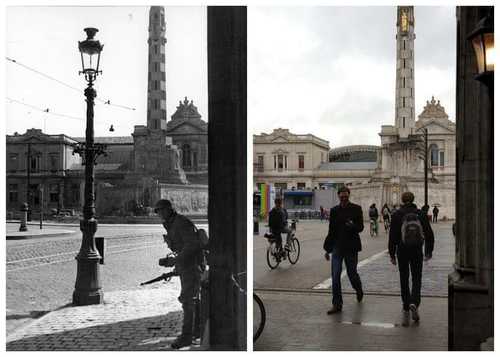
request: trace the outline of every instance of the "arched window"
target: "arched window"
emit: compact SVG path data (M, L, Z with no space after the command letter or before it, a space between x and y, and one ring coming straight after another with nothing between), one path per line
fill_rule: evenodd
M431 166L438 166L439 164L439 150L436 144L431 144L429 147L430 156L431 160Z
M189 144L184 144L182 147L182 166L185 167L191 167L191 149Z

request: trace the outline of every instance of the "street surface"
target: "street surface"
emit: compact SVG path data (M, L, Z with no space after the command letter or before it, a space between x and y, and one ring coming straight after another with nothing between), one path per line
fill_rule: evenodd
M77 265L75 258L80 248L82 236L78 226L50 226L50 230L59 229L76 231L69 236L49 237L41 237L6 241L6 329L8 334L23 325L49 312L71 303L76 276ZM154 284L139 288L139 283L148 280L165 272L165 268L158 266L158 259L165 256L169 251L162 237L165 232L161 225L99 225L96 235L105 237L105 264L100 266L101 285L105 296L107 292L146 289L154 288ZM18 229L19 225L8 223L7 232ZM29 225L29 230L38 230L38 227ZM207 225L197 225L207 229Z
M331 290L330 263L325 260L322 245L328 230L328 223L315 220L303 220L298 223L296 235L301 243L301 251L298 263L292 266L288 261L282 261L277 269L271 271L266 262L267 241L263 236L267 228L261 222L259 235L254 235L254 290L262 299L266 308L267 320L263 333L254 346L255 350L441 350L447 350L447 276L452 270L455 248L451 228L452 222L442 222L432 225L436 238L433 259L424 264L422 290L421 323L407 328L400 327L401 306L398 268L390 264L387 249L388 236L383 230L383 225L379 225L380 232L378 237L370 238L368 221L361 235L363 249L360 253L358 268L365 293L364 301L359 305L343 268L342 289L344 296L344 308L341 314L329 316L325 313L331 306Z

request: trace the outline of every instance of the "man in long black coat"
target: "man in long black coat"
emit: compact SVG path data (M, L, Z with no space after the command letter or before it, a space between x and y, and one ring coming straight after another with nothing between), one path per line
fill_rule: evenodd
M362 248L359 233L363 231L364 227L363 222L363 216L361 207L349 201L350 191L348 187L341 187L338 191L338 196L341 203L330 210L329 231L324 243L325 257L329 261L331 255L332 285L332 308L327 312L330 314L341 312L343 303L341 288L341 284L342 262L345 261L348 276L352 286L356 293L358 302L362 302L363 292L361 280L357 271L358 257L358 253Z

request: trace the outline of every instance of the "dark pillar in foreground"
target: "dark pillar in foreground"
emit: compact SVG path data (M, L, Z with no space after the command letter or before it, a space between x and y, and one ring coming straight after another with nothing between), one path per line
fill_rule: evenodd
M210 349L215 350L246 350L246 296L239 291L232 279L233 276L242 287L246 288L246 275L241 273L246 271L247 174L247 143L246 40L246 7L218 7L208 7L208 76L209 110L208 131L209 173L209 203L208 214L210 234L210 282Z
M457 153L456 203L457 207L455 271L449 276L449 350L478 350L481 343L493 334L494 313L493 296L493 184L494 180L493 163L493 98L490 98L487 87L473 78L478 71L472 45L467 36L475 27L479 20L487 14L488 7L457 7L457 91L456 95Z

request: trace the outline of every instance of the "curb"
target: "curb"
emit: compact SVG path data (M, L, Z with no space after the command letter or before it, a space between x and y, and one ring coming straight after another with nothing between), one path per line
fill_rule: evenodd
M53 237L66 235L70 235L75 233L75 231L66 230L62 230L60 231L56 231L44 233L30 233L29 231L25 232L14 232L6 233L6 239L10 240L21 239L37 238L39 237L43 238L44 237Z

